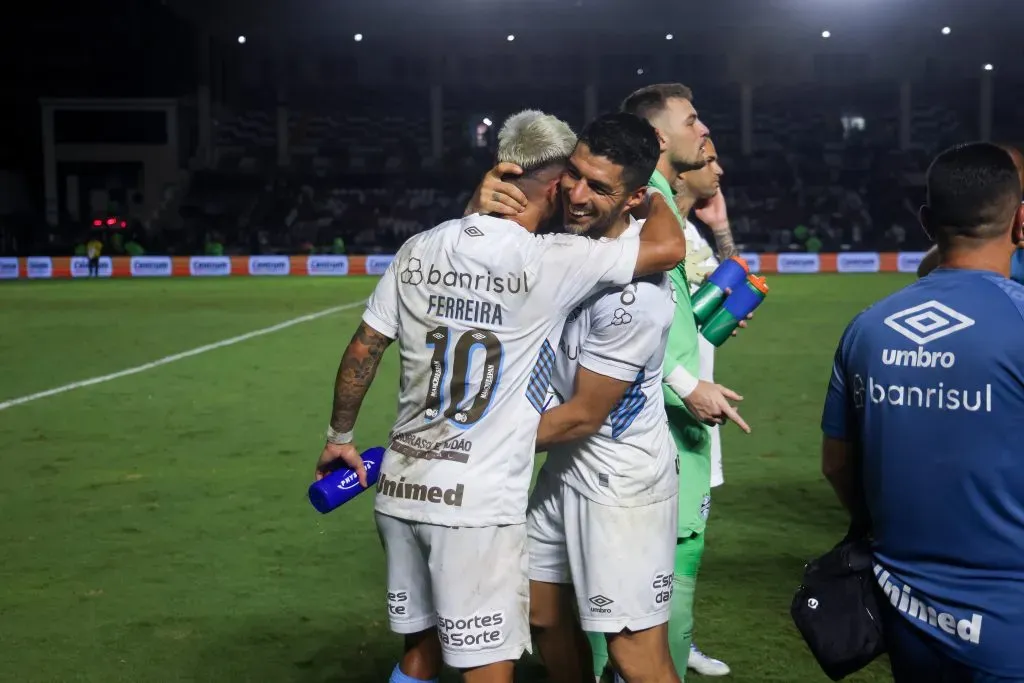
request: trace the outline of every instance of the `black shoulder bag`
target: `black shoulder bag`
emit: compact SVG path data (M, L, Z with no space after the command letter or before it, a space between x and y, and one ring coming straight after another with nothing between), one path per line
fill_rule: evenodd
M864 536L851 533L843 541L827 553L806 565L802 585L798 588L791 605L791 617L818 663L831 680L837 681L865 667L885 651L885 647L872 567L873 559L869 542Z

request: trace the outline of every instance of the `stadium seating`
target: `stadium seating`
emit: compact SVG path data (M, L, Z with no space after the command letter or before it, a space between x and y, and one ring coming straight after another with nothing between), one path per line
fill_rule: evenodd
M584 95L563 89L541 89L527 94L451 89L444 90L443 159L432 159L430 100L427 91L391 92L358 88L333 101L299 96L288 109L288 164L277 165L277 111L268 106L218 111L215 130L217 167L195 177L181 210L193 235L216 232L243 251L255 248L280 252L325 248L340 236L355 254L394 251L408 236L460 213L473 184L490 162L497 128L505 117L523 108L523 103L556 114L578 129L584 118ZM732 86L694 86L698 109L711 130L727 174L724 185L737 240L748 250L803 250L806 233L816 234L825 250L917 248L925 244L912 212L920 200L922 171L935 150L959 140L972 139L977 128L976 82L914 86L911 148L898 150L899 92L894 84L854 88L756 87L751 128L755 153L742 156L739 88ZM994 127L1010 130L1022 98L1003 97L994 117ZM597 102L599 112L616 109L622 93L601 91Z

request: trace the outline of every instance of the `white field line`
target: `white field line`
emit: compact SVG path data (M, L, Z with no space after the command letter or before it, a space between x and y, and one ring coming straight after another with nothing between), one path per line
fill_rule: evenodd
M20 405L77 389L107 382L146 371L184 359L236 344L299 324L363 305L365 300L326 309L310 314L291 319L269 327L259 329L240 335L171 355L140 365L116 372L71 383L40 392L0 402L0 411Z

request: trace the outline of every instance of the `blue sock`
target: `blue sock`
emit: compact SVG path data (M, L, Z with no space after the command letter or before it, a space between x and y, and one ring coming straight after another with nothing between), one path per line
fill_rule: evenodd
M396 664L388 683L438 683L438 679L423 680L414 678L401 672L399 665Z

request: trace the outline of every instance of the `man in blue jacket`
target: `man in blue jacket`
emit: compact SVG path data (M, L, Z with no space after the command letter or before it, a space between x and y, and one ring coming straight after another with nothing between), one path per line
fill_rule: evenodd
M856 525L870 525L886 643L896 683L1007 683L1024 681L1024 286L1009 279L1011 258L1024 236L1024 210L1017 170L1006 149L982 142L955 147L939 155L928 170L928 200L921 212L922 224L937 243L938 269L862 312L849 325L838 348L823 414L823 470Z
M1010 277L1016 281L1024 284L1024 243L1019 243L1018 248L1013 254L1011 261L1011 268ZM938 249L933 246L925 255L918 267L917 273L919 277L924 277L938 266ZM1016 147L1002 146L1010 155L1017 169L1021 184L1022 194L1024 196L1024 156Z

